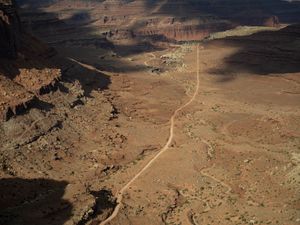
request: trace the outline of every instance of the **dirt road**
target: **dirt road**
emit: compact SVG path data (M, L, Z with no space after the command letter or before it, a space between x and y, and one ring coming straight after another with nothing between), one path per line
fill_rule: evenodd
M200 84L199 71L199 50L200 48L198 44L197 49L197 54L196 58L197 62L196 85L196 88L193 95L189 101L177 109L173 114L170 120L170 126L169 137L167 142L163 148L147 163L145 167L140 170L126 185L118 192L117 199L117 205L110 217L109 217L99 225L104 225L111 221L117 216L122 205L123 195L125 191L129 188L131 184L141 176L145 171L149 169L152 164L165 152L168 150L173 140L174 136L174 130L175 120L178 113L185 108L191 104L195 99L198 93Z

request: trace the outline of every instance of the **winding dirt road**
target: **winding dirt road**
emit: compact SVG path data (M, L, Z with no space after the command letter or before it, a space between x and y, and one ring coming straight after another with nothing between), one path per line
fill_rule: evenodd
M112 221L118 214L122 205L123 195L125 191L129 188L131 184L141 176L162 154L168 150L172 142L174 137L174 133L175 121L177 114L182 110L191 104L195 99L199 91L200 81L200 74L199 69L200 71L199 58L199 50L200 48L198 44L197 46L197 55L196 60L197 60L196 85L196 89L193 95L189 101L177 109L173 114L170 120L170 126L169 137L167 142L163 148L147 163L145 167L140 170L117 194L117 205L114 210L113 212L107 219L100 223L100 225L106 225L107 223Z

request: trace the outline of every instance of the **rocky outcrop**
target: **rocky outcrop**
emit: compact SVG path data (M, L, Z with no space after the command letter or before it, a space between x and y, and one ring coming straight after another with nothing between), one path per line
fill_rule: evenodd
M6 121L12 116L25 110L30 103L30 102L34 101L34 95L26 90L25 88L10 80L3 76L0 76L0 121Z
M172 25L155 28L156 27L146 27L142 29L135 31L135 35L138 36L147 36L145 37L160 35L165 37L170 40L182 41L195 40L201 40L208 36L212 33L214 32L221 31L229 29L233 27L231 24L225 23L213 23L209 24L193 25L186 24L176 25Z
M32 102L38 101L38 96L53 89L57 81L61 75L60 69L52 62L56 54L55 50L42 43L38 40L25 32L22 28L15 3L13 0L0 0L0 120L8 120L12 115L23 113L30 106Z

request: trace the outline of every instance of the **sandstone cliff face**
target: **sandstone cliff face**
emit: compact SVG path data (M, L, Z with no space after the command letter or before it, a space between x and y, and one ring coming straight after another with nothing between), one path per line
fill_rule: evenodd
M277 0L246 0L242 1L238 0L217 0L213 1L205 0L188 0L184 1L172 0L161 1L155 0L98 0L89 0L85 1L81 0L66 0L54 1L46 0L42 1L30 0L18 0L18 2L25 3L22 8L22 21L24 25L30 29L37 35L48 42L53 43L60 41L65 41L70 37L74 39L93 33L102 34L111 40L123 40L141 37L161 37L179 41L186 40L198 40L206 37L213 32L221 31L238 26L243 25L265 26L276 27L283 23L291 23L300 22L300 3ZM39 6L42 6L43 10L39 10Z
M55 56L55 51L42 43L38 40L25 32L22 28L15 3L13 0L0 0L0 121L9 119L12 116L19 113L24 112L29 104L39 99L37 96L50 89L54 86L56 81L61 75L60 69L56 67L52 60Z
M17 55L17 51L20 46L20 31L21 29L20 24L20 20L16 11L16 8L13 0L0 0L0 56L13 57L14 59Z

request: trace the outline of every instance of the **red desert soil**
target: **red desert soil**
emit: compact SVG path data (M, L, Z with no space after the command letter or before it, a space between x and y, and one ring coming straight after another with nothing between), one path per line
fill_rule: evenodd
M293 25L279 30L265 31L239 37L230 37L198 43L172 44L150 48L135 46L133 40L111 48L70 43L57 48L55 55L49 48L37 47L31 52L1 65L0 88L0 107L12 108L31 99L36 99L26 109L0 121L0 225L30 224L69 225L95 224L126 225L155 224L183 225L218 224L225 225L264 224L294 225L300 223L300 147L300 110L299 25ZM54 79L56 88L38 93L42 85L50 85ZM39 47L37 40L27 37ZM39 76L44 78L39 85Z
M5 179L22 178L30 187L26 197L27 204L15 202L5 212L9 221L15 224L18 220L31 221L33 217L38 224L99 224L114 211L115 204L114 199L122 189L123 198L118 212L110 224L275 224L296 224L299 219L299 128L300 124L299 103L299 73L259 75L247 71L230 74L230 80L216 73L218 67L224 63L224 59L237 51L236 47L216 43L211 45L204 45L200 52L199 92L191 104L177 112L174 125L174 136L171 143L167 143L170 130L170 119L175 111L192 97L196 87L197 61L195 46L183 46L153 53L154 57L148 54L135 54L130 64L141 65L145 62L154 67L165 67L165 72L158 75L145 71L134 71L108 75L111 81L107 90L93 89L95 81L106 74L90 65L88 69L82 68L83 63L70 69L68 73L85 74L91 97L80 98L83 103L75 106L71 104L78 87L74 83L69 86L70 93L57 92L45 95L42 99L56 106L47 114L33 109L27 114L14 118L2 124L2 143L5 143L2 153L2 181L11 188ZM184 52L184 67L168 67L163 61L170 52ZM166 143L169 148L154 161L149 161L157 156ZM34 209L38 213L29 218L26 213ZM45 192L39 187L40 183L49 187ZM2 201L13 201L8 194ZM18 194L13 199L24 198ZM56 197L51 197L51 193L56 193ZM148 169L139 174L144 167Z

